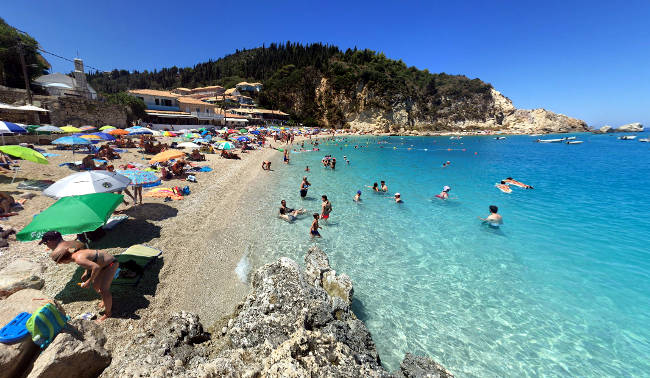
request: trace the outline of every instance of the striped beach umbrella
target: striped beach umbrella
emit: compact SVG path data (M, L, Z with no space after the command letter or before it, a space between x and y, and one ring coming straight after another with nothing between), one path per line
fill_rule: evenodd
M61 145L87 145L92 143L89 140L82 138L74 136L65 136L67 137L62 137L55 140L51 142L52 144Z
M229 150L234 149L237 147L231 142L222 142L224 143L220 143L217 145L217 149L222 150Z
M27 131L26 129L14 123L4 121L0 121L0 134L7 134L22 133L26 133Z
M83 126L79 128L80 130L85 131L92 131L97 129L96 127L90 126Z

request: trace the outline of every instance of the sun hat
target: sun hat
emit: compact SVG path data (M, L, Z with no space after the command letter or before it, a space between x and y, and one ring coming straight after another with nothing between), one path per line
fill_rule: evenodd
M400 193L395 193L395 196L398 197L400 196Z
M450 191L451 188L448 186L444 186L443 189L444 192L446 192Z

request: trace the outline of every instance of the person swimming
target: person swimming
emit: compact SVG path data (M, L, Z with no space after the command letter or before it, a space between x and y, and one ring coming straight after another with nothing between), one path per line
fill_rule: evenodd
M397 203L403 203L403 201L402 201L400 193L395 193L394 197L394 201Z
M496 187L503 192L506 193L510 194L512 191L512 189L507 185L505 181L501 181L499 184L495 184L495 188Z
M388 191L388 188L385 182L385 181L382 180L380 183L381 183L381 191L386 192Z
M503 182L520 187L526 189L534 189L532 186L528 185L513 179L512 177L509 177L502 181Z
M448 194L451 188L448 186L444 186L440 194L436 195L436 197L441 199L445 200L449 199L449 194Z
M503 220L502 216L498 213L498 207L494 205L490 205L489 208L490 214L485 218L477 217L484 222L489 226L493 228L497 228L501 226L503 224Z
M372 186L366 186L372 189L373 191L377 192L381 191L380 190L378 186L378 183L376 182L372 184L374 185Z
M356 202L360 202L361 200L361 196L362 192L359 190L358 190L353 200Z

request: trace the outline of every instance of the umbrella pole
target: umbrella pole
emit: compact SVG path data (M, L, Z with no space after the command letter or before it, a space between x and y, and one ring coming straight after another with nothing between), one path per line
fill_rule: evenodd
M13 169L14 171L14 175L13 175L11 183L13 184L15 180L18 170L15 166Z

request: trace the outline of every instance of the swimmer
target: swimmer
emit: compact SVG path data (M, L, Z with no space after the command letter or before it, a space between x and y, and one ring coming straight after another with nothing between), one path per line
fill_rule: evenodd
M310 171L309 166L306 166L305 171L305 172L309 172Z
M388 191L388 187L386 186L385 181L381 181L380 184L381 182L381 189L383 192L387 192Z
M310 182L307 181L307 176L304 176L301 183L300 188L300 194L301 198L305 198L307 194L308 190L308 189L311 185Z
M318 213L314 213L313 216L314 220L311 225L310 229L310 233L312 240L315 236L320 238L322 237L318 231L319 228L321 228L318 223L319 215Z
M495 184L495 188L496 187L503 192L506 193L510 194L512 191L512 189L507 185L505 181L501 181L499 184Z
M371 186L367 186L367 187L372 189L373 191L378 192L380 191L378 185L376 181L371 188Z
M485 218L477 217L481 220L486 223L491 227L496 228L503 224L503 220L501 215L499 214L498 213L498 207L494 205L490 205L489 208L490 214Z
M439 198L445 200L449 199L449 195L450 187L448 186L444 186L440 194L439 194L435 196Z
M360 202L361 200L361 196L362 192L359 190L358 190L354 198L355 203L356 202Z
M294 221L297 217L299 215L305 213L305 210L301 208L296 210L297 209L288 208L285 200L281 200L281 206L279 210L279 216L289 222L290 222Z
M394 198L395 202L398 203L403 203L403 201L402 201L400 193L395 193Z
M328 220L331 212L332 210L332 206L326 195L322 195L322 212L320 218L324 221Z
M507 179L503 180L503 182L520 187L526 189L534 189L532 186L528 185L513 179L512 177L508 177Z

